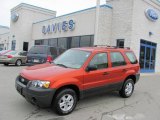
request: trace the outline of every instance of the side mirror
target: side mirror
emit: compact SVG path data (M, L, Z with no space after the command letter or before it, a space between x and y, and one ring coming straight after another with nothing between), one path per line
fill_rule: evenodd
M95 65L89 65L86 69L87 72L97 70L97 66Z

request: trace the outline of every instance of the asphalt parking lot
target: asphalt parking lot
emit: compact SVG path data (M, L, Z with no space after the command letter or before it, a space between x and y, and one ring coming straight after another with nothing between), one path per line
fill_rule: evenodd
M130 98L126 99L119 97L118 93L116 92L109 93L91 97L89 98L84 99L80 101L79 102L74 112L69 115L65 116L59 116L54 113L51 109L42 109L35 106L27 102L23 97L18 94L15 88L15 79L16 77L19 73L25 66L19 67L14 66L10 66L6 67L7 66L0 65L0 120L160 120L160 84L160 74L148 75L144 75L140 80L135 87L135 89L134 93Z

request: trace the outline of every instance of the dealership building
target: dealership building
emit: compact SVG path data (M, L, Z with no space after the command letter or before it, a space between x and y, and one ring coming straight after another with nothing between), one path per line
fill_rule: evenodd
M4 26L0 26L0 48L7 49L28 51L32 45L48 45L52 46L59 47L66 49L77 47L82 47L98 45L104 45L122 47L129 47L134 51L136 55L139 60L142 72L160 72L160 55L158 51L160 51L160 0L110 0L105 4L100 6L100 9L98 23L96 19L96 7L89 8L60 16L56 16L56 11L54 11L39 7L23 3L20 4L12 9L11 8L11 13L10 28ZM97 23L98 25L97 32L95 40L95 27Z

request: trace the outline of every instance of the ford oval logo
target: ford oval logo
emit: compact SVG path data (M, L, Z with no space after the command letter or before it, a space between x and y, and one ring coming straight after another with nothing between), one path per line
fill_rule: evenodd
M159 17L155 10L151 9L146 9L145 14L146 16L149 20L154 21L158 20Z

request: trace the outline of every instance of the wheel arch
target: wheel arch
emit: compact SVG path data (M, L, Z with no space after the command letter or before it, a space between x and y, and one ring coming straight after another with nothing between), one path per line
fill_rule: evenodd
M75 91L77 96L78 100L80 99L80 90L78 86L73 84L68 84L70 85L66 85L59 87L56 91L54 97L53 95L53 100L54 98L60 91L64 89L69 88Z
M126 80L131 79L134 81L134 85L136 82L136 75L128 75L125 80L124 82L124 84Z

